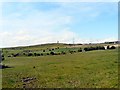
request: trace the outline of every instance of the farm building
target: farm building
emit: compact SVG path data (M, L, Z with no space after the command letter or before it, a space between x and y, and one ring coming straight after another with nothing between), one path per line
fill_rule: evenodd
M107 49L107 46L104 46L105 50Z

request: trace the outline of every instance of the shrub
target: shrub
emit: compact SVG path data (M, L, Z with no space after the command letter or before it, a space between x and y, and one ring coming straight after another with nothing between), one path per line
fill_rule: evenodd
M105 50L105 47L103 46L99 46L99 48L97 49L101 50Z
M99 50L99 46L96 46L96 50Z
M23 52L24 52L28 53L32 51L28 50L23 50Z
M41 53L41 56L43 56L43 53Z
M62 55L66 54L63 50L61 53L62 54L64 54Z
M55 53L54 52L50 52L51 55L55 55Z
M12 68L11 67L4 65L0 65L0 69L8 68Z
M51 49L54 50L54 49L55 48Z
M37 56L37 53L34 53L34 56Z
M110 46L108 44L107 49L110 49Z
M49 53L46 54L49 55Z
M34 53L34 56L40 56L40 54L38 53Z
M75 52L77 51L72 51Z
M26 54L27 53L23 53L24 57Z
M5 60L4 56L3 58L2 56L2 61Z
M79 49L78 52L82 52L82 49Z
M85 51L89 51L89 48L85 47L87 48L84 48Z
M98 46L94 47L85 47L84 50L86 51L99 50L104 50L106 49L102 46Z
M12 56L14 56L13 52L11 55Z
M20 55L18 52L17 54L13 54L14 57L16 57Z
M32 53L28 53L28 56L33 56L33 54Z
M2 56L2 61L5 60L4 55L3 53Z
M39 52L37 55L38 56L40 56Z
M90 51L93 50L97 50L97 47L90 47L89 51L90 49Z
M42 51L45 52L45 50Z
M11 57L11 55L8 55L8 57Z
M3 58L4 56L4 54L0 53Z
M57 53L57 55L60 55L60 53Z
M48 50L51 51L51 49Z
M116 47L115 46L111 46L110 49L115 49Z
M69 53L73 54L72 53L74 52L69 50Z
M54 48L57 49L59 49L59 47Z

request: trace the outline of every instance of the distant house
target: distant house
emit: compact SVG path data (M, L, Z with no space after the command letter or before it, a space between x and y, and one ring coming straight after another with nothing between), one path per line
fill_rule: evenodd
M119 46L118 45L107 45L109 46L104 46L105 50L111 48L114 46L115 48ZM108 48L108 47L109 47L110 48Z
M104 46L105 50L107 49L107 46Z

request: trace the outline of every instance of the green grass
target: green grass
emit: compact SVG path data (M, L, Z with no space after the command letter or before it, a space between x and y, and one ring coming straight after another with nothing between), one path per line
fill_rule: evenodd
M62 55L50 56L30 57L6 57L6 58L3 62L3 64L10 66L12 66L12 68L8 68L1 70L3 71L2 74L3 78L2 87L5 88L22 88L25 83L27 88L117 88L118 86L118 54L117 50L101 50L99 51L93 51L85 52L70 54ZM25 77L35 77L36 79L31 81L30 83L22 82L21 79ZM35 68L32 67L36 66L35 67Z

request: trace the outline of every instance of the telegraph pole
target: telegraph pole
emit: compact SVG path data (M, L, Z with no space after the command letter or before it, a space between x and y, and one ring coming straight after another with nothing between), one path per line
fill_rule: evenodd
M73 46L75 46L74 43L75 45L75 40L73 36Z
M56 42L59 43L59 41Z

